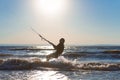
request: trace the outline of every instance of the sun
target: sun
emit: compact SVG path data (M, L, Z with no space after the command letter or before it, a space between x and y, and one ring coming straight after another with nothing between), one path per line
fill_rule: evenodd
M65 13L67 6L67 0L34 0L33 4L35 5L33 5L35 10L38 14L42 14L42 15L50 17L51 16L58 16L64 13Z

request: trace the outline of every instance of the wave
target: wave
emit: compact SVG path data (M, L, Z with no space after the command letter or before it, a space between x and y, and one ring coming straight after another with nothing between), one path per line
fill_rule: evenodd
M120 54L120 50L108 50L106 51L102 52L104 53L115 54Z
M73 53L75 52L69 52L65 53L61 56L72 57L81 57L89 55L90 54L85 53L81 53L77 52Z
M8 54L0 53L0 57L2 57L13 56L12 54Z
M120 54L116 54L115 52L115 54L111 53L82 53L76 52L78 53L70 52L69 53L67 52L61 55L62 56L63 56L67 58L74 58L72 59L79 58L92 58L105 59L120 59ZM42 55L38 54L29 54L31 55L27 54L12 54L0 53L0 57L3 58L1 57L7 58L12 57L25 58L35 57L40 58L45 58L46 56L46 54Z
M33 48L12 48L8 50L17 51L19 50L20 51L34 51L47 50L55 50L53 49L45 49Z
M67 58L74 58L72 59L77 58L92 58L105 59L120 59L120 54L109 54L105 53L107 54L103 53L97 53L99 54L90 53L76 53L73 52L69 53L65 53L60 56L63 56ZM16 55L12 54L0 53L0 57L3 58L1 57L6 57L7 58L12 57L25 58L35 57L40 58L44 58L47 56L45 55L41 55L37 54L39 55L32 54L28 55L30 54L16 54L18 55L14 54Z
M68 60L63 57L60 58L56 59L53 59L48 62L46 61L42 61L38 58L24 59L14 59L0 60L0 70L35 70L33 69L38 70L70 70L68 71L73 70L71 71L78 70L76 71L81 70L93 70L108 71L113 71L120 70L120 64L118 63L93 63L95 62L91 63L78 63L76 60L72 61Z
M114 54L100 53L77 53L71 52L69 53L64 53L62 56L70 58L75 58L79 57L86 58L94 58L107 59L112 59L110 58L115 59L120 59L120 54Z
M3 62L3 60L0 60L0 64L4 63Z

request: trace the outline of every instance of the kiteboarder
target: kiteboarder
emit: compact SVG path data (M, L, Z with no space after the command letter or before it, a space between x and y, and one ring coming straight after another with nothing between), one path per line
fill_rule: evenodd
M49 55L47 55L46 59L47 57L47 61L48 61L52 58L57 58L61 55L64 50L64 44L65 40L66 39L62 38L59 40L59 44L57 45L56 45L49 41L45 38L42 36L32 28L31 28L35 33L39 35L39 37L47 42L53 46L53 47L56 51L53 53Z
M66 39L62 38L59 40L59 44L57 45L52 44L54 43L49 42L49 44L51 44L54 48L56 51L53 53L49 55L47 55L47 61L49 61L49 59L54 58L58 58L62 53L64 49L64 44L65 40Z

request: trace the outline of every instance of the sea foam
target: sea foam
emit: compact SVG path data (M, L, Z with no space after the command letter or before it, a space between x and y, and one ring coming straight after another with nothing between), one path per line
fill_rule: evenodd
M45 69L43 70L48 70L48 68L51 70L94 70L109 71L113 71L120 70L120 64L118 63L102 63L96 62L98 63L94 62L84 63L79 63L75 60L73 61L65 59L67 58L61 57L57 59L53 59L48 62L46 61L42 61L38 58L22 59L14 59L0 60L0 70L41 70Z

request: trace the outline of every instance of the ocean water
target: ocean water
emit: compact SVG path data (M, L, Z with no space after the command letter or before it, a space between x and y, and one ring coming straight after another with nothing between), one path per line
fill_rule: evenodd
M46 55L48 55L54 52L52 46L44 46L36 45L32 46L28 45L20 46L16 45L18 46L3 45L5 46L0 46L0 80L120 80L120 46L66 46L64 51L63 54L57 59L55 58L51 59L48 63L46 60Z

